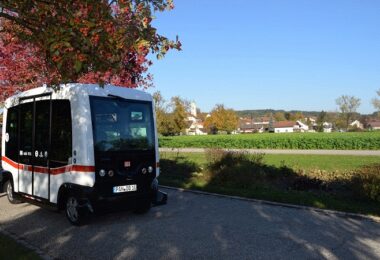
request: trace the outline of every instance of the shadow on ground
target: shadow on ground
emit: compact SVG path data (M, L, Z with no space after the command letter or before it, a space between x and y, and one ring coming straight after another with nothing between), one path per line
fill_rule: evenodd
M77 228L70 225L63 215L27 204L11 205L4 198L0 198L0 227L18 236L48 253L51 257L69 259L86 258L103 259L150 258L170 259L193 258L217 259L224 258L234 259L261 258L365 258L374 259L380 257L380 224L371 221L345 218L316 212L264 205L256 203L176 191L166 190L169 194L169 205L153 208L147 215L135 215L130 212L120 211L94 217L89 225Z
M295 170L285 165L279 166L268 165L264 163L264 154L254 154L231 152L213 149L205 153L207 164L199 164L180 154L173 158L165 158L160 160L161 170L160 180L163 185L202 190L212 192L274 201L279 202L318 207L358 213L380 215L380 192L379 188L380 182L380 165L373 165L365 167L356 173L326 173L318 171L306 173L300 170Z

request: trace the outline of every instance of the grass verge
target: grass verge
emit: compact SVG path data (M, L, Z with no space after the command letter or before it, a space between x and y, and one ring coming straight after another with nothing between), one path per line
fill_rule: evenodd
M161 153L161 170L160 183L164 185L205 191L228 195L232 195L307 206L380 216L380 202L378 186L380 176L374 173L378 166L373 166L379 162L379 157L372 156L362 157L349 156L297 155L234 155L225 157L222 153L210 150L206 154L192 153ZM362 169L367 169L363 174Z
M11 238L2 234L0 234L0 259L10 259L35 260L39 260L41 259L36 253L31 250L27 248L26 248L15 241Z

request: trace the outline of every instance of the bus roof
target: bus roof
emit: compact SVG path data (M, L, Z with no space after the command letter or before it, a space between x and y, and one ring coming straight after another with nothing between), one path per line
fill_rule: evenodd
M8 98L5 102L5 107L10 107L18 104L19 98L25 98L39 95L43 94L52 93L52 99L71 99L76 96L102 96L106 97L110 95L121 97L126 99L148 101L152 101L152 96L144 91L128 88L123 87L119 87L112 85L106 85L103 87L101 87L97 84L87 84L72 83L68 84L61 84L59 90L55 91L52 88L45 86L32 89L22 92L16 94Z

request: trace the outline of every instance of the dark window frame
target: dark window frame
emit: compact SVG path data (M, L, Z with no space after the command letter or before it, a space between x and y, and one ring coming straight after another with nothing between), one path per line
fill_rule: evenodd
M60 167L69 165L69 159L72 158L73 137L71 103L69 99L40 99L36 100L37 98L46 96L48 95L39 95L30 97L20 98L20 103L7 109L6 132L10 135L9 131L11 122L9 119L11 114L16 114L15 122L16 126L15 132L10 138L10 142L5 142L5 156L18 163L52 168ZM35 144L36 138L36 130L37 120L36 109L37 105L42 104L39 102L49 102L49 117L46 127L48 135L48 141L44 144L48 154L44 156L47 162L44 166L39 163L36 164L35 155L36 147L41 144ZM66 134L70 138L60 142L63 145L54 145L53 127L55 127L54 116L56 111L62 112L64 108L68 121L57 125L62 125L61 129L68 130ZM21 132L23 124L21 123L22 119L22 110L29 106L28 112L31 111L31 125L28 125L28 129L30 133L26 136ZM25 156L25 160L22 160L20 154L20 150L25 150L21 141L24 141L24 137L27 137L31 147L27 152L32 153ZM53 160L57 158L52 158L55 152L59 155L63 146L67 145L65 157L66 160L62 160L62 158L58 158L57 163ZM16 139L16 144L12 142L12 139ZM10 156L10 149L14 150ZM60 116L62 119L62 114Z

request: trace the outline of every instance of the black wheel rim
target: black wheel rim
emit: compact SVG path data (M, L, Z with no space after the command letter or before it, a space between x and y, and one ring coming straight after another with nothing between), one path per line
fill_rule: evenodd
M11 183L9 182L8 181L7 188L7 195L9 200L12 201L13 201L13 188Z
M67 200L66 209L67 215L69 219L73 222L77 222L79 218L79 215L77 207L78 207L78 202L76 198L72 197L71 197Z

